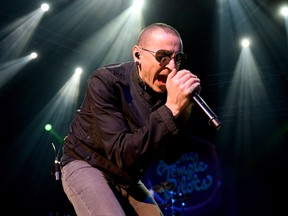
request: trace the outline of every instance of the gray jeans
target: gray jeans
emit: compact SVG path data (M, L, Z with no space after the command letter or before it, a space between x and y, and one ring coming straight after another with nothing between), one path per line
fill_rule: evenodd
M150 192L141 181L129 188L129 192L124 189L119 185L112 184L105 177L102 172L86 163L85 161L77 160L78 161L73 161L66 165L62 169L62 182L63 188L68 198L72 204L77 215L82 216L124 216L126 215L130 216L134 215L143 216L163 216L161 211Z

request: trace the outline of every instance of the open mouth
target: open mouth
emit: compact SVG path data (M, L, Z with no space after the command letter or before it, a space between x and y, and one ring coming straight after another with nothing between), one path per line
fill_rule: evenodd
M167 77L168 76L163 75L159 75L157 78L158 81L162 83L166 83Z

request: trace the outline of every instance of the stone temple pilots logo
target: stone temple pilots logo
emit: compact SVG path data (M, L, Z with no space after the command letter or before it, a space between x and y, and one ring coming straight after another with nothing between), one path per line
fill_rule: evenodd
M157 162L156 166L153 166L153 171L150 171L149 180L148 184L153 185L152 182L159 182L154 185L152 191L155 199L161 208L168 209L184 213L190 213L194 210L205 206L206 209L207 204L213 202L213 199L220 186L220 178L217 157L215 155L210 153L214 151L193 151L184 153L175 163L167 165L164 161L160 160Z
M181 158L175 163L171 165L167 165L166 163L161 160L158 165L156 171L158 176L166 176L168 182L173 182L177 187L176 193L189 194L194 193L192 192L206 191L212 186L213 180L213 176L207 172L209 165L203 161L199 161L198 154L191 152L181 156Z

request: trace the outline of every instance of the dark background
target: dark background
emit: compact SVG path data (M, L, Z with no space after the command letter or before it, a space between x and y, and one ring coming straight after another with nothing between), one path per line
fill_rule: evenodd
M206 215L234 216L241 215L281 215L286 215L287 175L288 105L287 99L288 81L288 49L287 26L278 11L280 6L288 2L277 0L146 0L142 15L144 26L154 22L164 22L173 26L180 31L188 58L183 67L189 69L201 78L202 88L201 95L217 115L223 125L221 129L216 131L208 125L205 117L197 108L194 113L193 135L200 137L214 144L220 163L222 178L221 195L216 205ZM130 46L119 52L112 44L124 44L128 41L112 39L103 50L120 55L111 58L103 51L103 55L93 56L101 44L89 43L88 38L98 37L94 33L120 15L130 5L131 1L118 0L94 1L59 0L50 1L53 9L43 16L32 34L30 39L21 44L23 49L18 46L19 37L15 37L10 41L6 40L13 31L12 24L40 6L41 1L3 0L0 5L0 79L4 80L8 70L7 63L26 55L32 50L37 50L40 54L39 58L22 67L6 82L0 86L0 111L1 115L0 134L2 172L0 189L3 202L0 211L6 212L10 215L44 215L73 214L71 207L63 195L60 184L53 177L54 154L51 143L55 143L57 150L61 149L61 140L67 132L72 116L57 124L57 135L48 133L43 130L45 121L53 123L53 118L49 119L44 118L51 114L45 109L47 105L72 74L72 70L78 62L87 63L80 84L80 92L73 111L82 103L86 80L91 72L103 64L109 62L131 60ZM256 78L244 77L234 78L241 51L239 41L243 35L251 36L253 40L251 49L260 75ZM65 111L59 106L55 112L64 116ZM117 30L107 34L107 38L117 34ZM25 33L26 27L22 27L20 32ZM231 92L234 97L227 99ZM127 42L132 45L137 42L132 41ZM80 49L84 44L87 49ZM254 91L246 91L249 87ZM102 8L107 4L109 8ZM248 66L246 62L242 67Z

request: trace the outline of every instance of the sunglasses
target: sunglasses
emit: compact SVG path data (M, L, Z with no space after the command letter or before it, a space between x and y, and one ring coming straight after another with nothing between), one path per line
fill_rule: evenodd
M182 52L177 52L173 58L173 52L166 50L164 50L162 49L155 52L144 48L140 48L143 50L148 52L154 56L157 61L161 64L165 65L169 63L172 60L170 59L175 59L175 61L178 66L186 60L187 58L186 54Z

